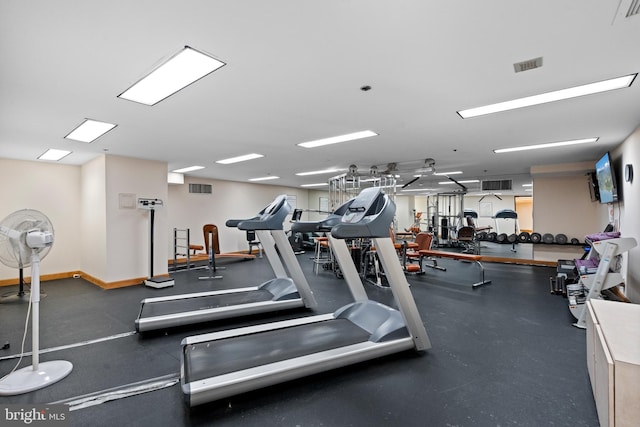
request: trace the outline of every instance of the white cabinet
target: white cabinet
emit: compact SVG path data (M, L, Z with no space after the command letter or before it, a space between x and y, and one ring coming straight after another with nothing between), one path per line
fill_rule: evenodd
M601 427L617 427L636 426L640 425L640 305L620 302L592 299L587 302L586 338L587 352L587 364Z

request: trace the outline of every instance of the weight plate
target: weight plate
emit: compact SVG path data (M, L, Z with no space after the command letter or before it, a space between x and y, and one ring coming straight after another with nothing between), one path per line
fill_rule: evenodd
M550 244L554 242L554 238L553 234L549 233L545 233L542 237L542 241L546 244Z
M559 244L566 244L568 240L567 236L565 234L559 233L561 234L556 234L555 238L555 242Z

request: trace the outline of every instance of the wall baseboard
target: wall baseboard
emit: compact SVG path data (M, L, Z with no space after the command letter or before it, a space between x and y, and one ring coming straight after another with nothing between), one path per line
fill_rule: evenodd
M114 289L142 284L147 277L143 277L123 280L114 282L105 282L81 271L70 271L72 272L67 272L51 274L41 275L41 282L51 281L55 280L71 278L81 278L103 289ZM0 280L0 287L19 285L19 278L12 278L10 279L6 279ZM31 283L31 277L26 275L24 279L27 283ZM168 273L160 276L164 276L168 277Z

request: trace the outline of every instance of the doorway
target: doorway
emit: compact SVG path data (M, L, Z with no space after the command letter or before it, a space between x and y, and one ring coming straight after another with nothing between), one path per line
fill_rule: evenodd
M533 229L533 196L514 196L515 210L518 217L518 222L521 232L525 232L532 233Z

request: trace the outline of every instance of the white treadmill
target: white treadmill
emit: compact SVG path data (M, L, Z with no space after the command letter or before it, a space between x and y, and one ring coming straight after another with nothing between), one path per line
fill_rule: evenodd
M395 203L378 188L370 188L362 191L358 197L351 201L339 223L331 229L330 243L356 301L330 313L188 337L181 342L181 386L187 405L191 407L248 391L394 353L413 349L419 351L428 350L431 345L388 232L395 213ZM344 239L371 238L378 252L399 310L368 299Z
M135 322L136 331L141 332L249 315L304 307L312 309L316 307L315 297L305 277L283 229L285 220L291 209L285 195L280 195L256 216L250 219L228 220L226 225L244 230L254 230L262 243L264 252L276 277L257 286L150 298L142 299L139 315Z

